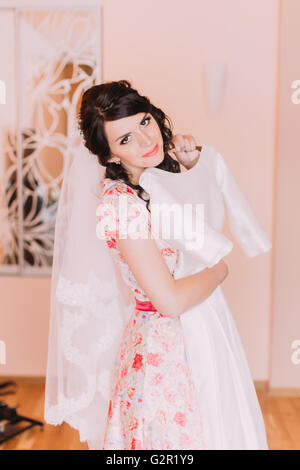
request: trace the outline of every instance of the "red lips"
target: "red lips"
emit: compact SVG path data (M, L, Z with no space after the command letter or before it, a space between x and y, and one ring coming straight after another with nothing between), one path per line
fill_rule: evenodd
M157 152L158 148L158 145L156 144L152 151L142 156L145 157L151 156L153 155Z

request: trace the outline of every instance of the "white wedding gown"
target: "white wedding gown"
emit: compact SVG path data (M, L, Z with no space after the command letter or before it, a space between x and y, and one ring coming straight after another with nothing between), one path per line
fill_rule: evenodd
M184 333L186 353L195 386L203 423L206 448L210 450L263 450L268 449L264 422L242 343L233 318L220 285L205 301L188 310L180 317ZM173 277L178 279L212 266L229 253L233 246L233 242L221 234L227 209L231 231L247 256L252 257L269 250L272 246L256 218L249 204L227 166L222 156L211 146L203 145L198 163L191 169L182 173L172 173L156 168L147 168L141 175L139 183L150 195L151 216L156 204L167 203L177 203L182 209L187 202L193 204L193 213L185 219L185 227L189 218L195 215L195 203L204 204L204 237L203 244L188 250L186 242L186 233L181 238L168 240L171 246L179 250L180 258Z

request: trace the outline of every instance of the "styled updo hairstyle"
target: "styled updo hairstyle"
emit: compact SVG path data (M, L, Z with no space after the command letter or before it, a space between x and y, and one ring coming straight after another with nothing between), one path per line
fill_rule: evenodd
M117 163L108 161L111 157L111 153L104 129L104 121L113 121L142 112L151 114L156 121L161 131L163 140L164 158L162 162L155 167L171 172L180 173L181 171L179 163L167 153L169 146L173 136L172 131L166 124L166 120L170 124L169 119L162 110L154 106L150 101L147 96L141 96L136 90L132 88L130 82L126 80L108 82L93 86L85 91L82 98L79 116L79 127L83 136L84 144L89 151L96 155L100 164L106 167L105 177L114 180L120 179L135 190L140 198L147 202L146 206L149 211L149 199L144 199L143 195L145 192L140 185L135 185L130 182L128 173L122 165Z

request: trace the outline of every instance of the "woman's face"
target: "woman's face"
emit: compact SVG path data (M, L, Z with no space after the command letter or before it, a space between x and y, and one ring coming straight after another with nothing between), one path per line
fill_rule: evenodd
M112 156L109 161L119 161L128 172L130 176L130 181L134 184L138 184L140 176L145 168L158 166L164 160L163 139L159 126L153 116L149 113L142 112L137 114L116 120L112 121L104 121L104 128L111 152ZM143 156L152 151L156 146L157 150L152 156Z

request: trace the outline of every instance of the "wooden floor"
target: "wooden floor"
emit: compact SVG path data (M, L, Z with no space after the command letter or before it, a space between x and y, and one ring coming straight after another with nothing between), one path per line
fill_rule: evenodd
M300 450L300 397L288 397L288 398L268 396L265 392L258 391L257 394L264 417L267 433L268 442L270 450ZM86 442L80 442L77 431L64 422L62 425L56 426L45 424L42 432L38 426L24 432L10 440L4 443L0 446L0 450L23 450L27 449L36 450L88 450L88 446ZM16 406L18 403L17 413L43 422L44 398L44 386L40 385L30 385L17 382L18 386L16 390L16 394L0 396L0 400L4 401L10 406Z

